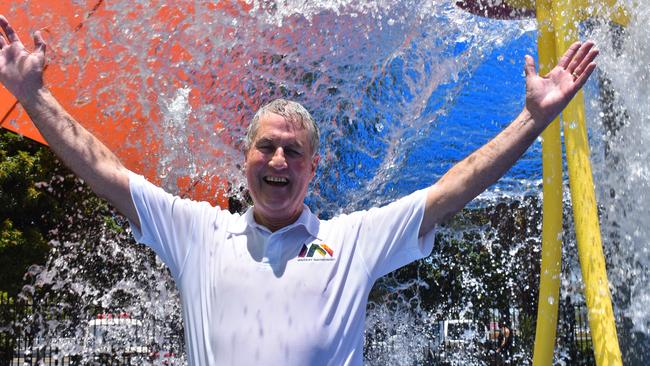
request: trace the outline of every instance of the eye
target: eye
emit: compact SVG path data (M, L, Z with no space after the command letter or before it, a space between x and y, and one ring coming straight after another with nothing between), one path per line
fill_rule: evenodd
M298 157L302 156L302 152L299 149L291 147L285 147L284 150L285 154L290 157Z
M266 143L263 143L256 145L257 150L258 150L263 153L268 154L266 153L271 153L275 150L274 149L273 145Z

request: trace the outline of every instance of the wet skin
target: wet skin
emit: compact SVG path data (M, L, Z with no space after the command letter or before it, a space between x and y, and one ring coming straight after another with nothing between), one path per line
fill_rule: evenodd
M249 190L254 203L254 215L256 222L265 226L271 230L275 231L292 223L299 217L303 209L303 202L306 195L309 183L315 174L319 156L313 153L309 140L308 131L299 124L288 121L282 116L272 113L267 113L260 118L259 127L249 149L246 153L245 171Z

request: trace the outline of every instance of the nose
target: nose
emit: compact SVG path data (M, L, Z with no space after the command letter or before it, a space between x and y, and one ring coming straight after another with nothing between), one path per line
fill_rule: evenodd
M269 160L269 165L275 169L279 169L278 170L287 168L287 163L285 157L284 152L282 147L278 147L275 151L270 161Z

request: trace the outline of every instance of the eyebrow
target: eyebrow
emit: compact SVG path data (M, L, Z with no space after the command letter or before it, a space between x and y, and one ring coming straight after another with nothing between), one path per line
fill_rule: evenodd
M273 143L273 140L269 138L265 138L264 137L257 139L257 141L255 143L256 145L264 143Z

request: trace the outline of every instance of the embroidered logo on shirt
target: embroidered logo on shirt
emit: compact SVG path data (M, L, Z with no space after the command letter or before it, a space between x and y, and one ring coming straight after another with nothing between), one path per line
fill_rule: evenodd
M304 243L298 256L298 261L330 261L334 260L334 252L329 246L324 243L313 243L306 245Z

